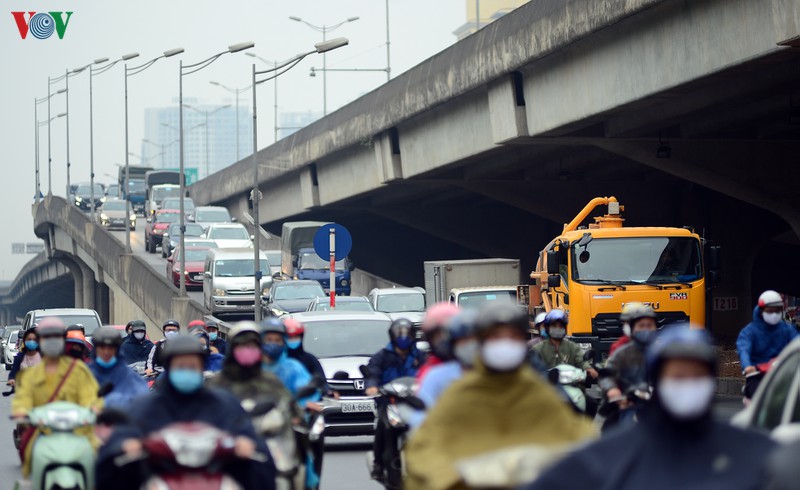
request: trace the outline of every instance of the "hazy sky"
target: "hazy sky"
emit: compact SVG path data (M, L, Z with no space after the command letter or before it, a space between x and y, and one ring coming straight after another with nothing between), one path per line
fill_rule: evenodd
M0 161L2 166L4 211L0 216L0 279L12 279L31 256L11 254L11 243L33 241L31 206L34 189L34 98L47 95L47 79L105 56L113 60L133 51L141 54L129 66L141 64L171 48L184 47L183 61L189 65L226 49L228 45L245 41L255 41L253 52L266 59L285 59L312 48L322 35L287 17L295 15L317 25L332 25L355 15L361 19L344 25L328 37L349 37L350 45L328 55L329 68L385 68L385 0L140 0L136 1L66 0L5 0L0 15ZM466 21L465 0L390 0L391 60L393 77L455 42L452 32ZM96 181L111 182L117 171L115 164L124 162L123 71L121 64L94 79L94 156ZM139 154L143 132L144 108L171 105L178 94L178 57L162 60L145 72L129 79L130 150ZM234 103L231 96L208 82L214 80L232 87L248 86L253 59L240 53L225 55L210 67L184 79L184 96L197 98L201 104ZM89 117L88 72L70 78L70 148L73 182L89 181ZM322 111L322 77L309 78L309 67L321 67L321 57L311 57L280 79L279 107L286 111ZM11 11L29 11L74 11L62 40L56 35L41 41L30 34L22 41ZM328 103L330 112L385 82L385 73L331 73L328 77ZM51 127L53 193L63 196L66 183L65 119L54 120ZM272 142L272 89L270 85L259 87L259 148ZM47 127L40 129L40 157L43 192L47 193ZM65 111L65 95L55 95L50 102L53 116ZM39 121L47 120L47 104L39 105ZM53 84L53 92L64 86Z

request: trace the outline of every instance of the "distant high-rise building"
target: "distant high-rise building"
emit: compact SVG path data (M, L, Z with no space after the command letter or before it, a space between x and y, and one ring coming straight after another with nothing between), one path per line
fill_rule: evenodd
M459 41L483 27L529 1L530 0L466 0L467 22L454 31Z
M298 130L308 125L321 118L323 114L320 112L307 111L305 112L279 112L278 138L281 139L292 134Z
M184 98L184 103L192 107L184 107L184 164L186 169L196 169L199 178L203 178L232 164L252 153L252 118L249 108L245 105L240 105L238 129L239 147L237 156L237 137L236 108L216 105L200 105L197 100ZM145 139L141 146L142 164L157 168L179 168L179 113L176 100L176 106L163 108L150 108L145 110Z

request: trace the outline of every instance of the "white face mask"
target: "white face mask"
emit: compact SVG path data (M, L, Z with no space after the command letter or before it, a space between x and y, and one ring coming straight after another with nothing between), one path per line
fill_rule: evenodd
M474 365L475 360L479 354L480 348L478 341L475 338L458 343L454 348L454 356L461 365L470 367Z
M677 419L682 420L688 420L695 419L707 413L712 402L716 386L716 380L710 376L701 378L677 379L665 379L660 381L657 388L660 402L664 409Z
M516 340L508 339L487 340L481 347L481 357L484 364L490 369L496 371L505 372L514 370L521 366L524 361L528 351L527 344Z
M134 338L138 340L143 340L145 337L145 332L139 331L133 333Z
M762 315L763 319L767 324L772 325L776 325L781 322L783 315L781 312L771 313L764 312Z
M167 339L172 338L178 335L178 332L176 331L168 331L164 333L165 338Z

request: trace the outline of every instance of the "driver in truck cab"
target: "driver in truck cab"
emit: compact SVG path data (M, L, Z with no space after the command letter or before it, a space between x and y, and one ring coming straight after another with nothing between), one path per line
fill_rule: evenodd
M552 309L545 317L543 327L547 333L548 339L534 346L533 352L538 354L547 369L551 369L560 364L568 364L584 370L593 378L598 378L598 372L593 368L588 360L584 360L584 353L578 344L566 338L568 319L567 315L562 309Z

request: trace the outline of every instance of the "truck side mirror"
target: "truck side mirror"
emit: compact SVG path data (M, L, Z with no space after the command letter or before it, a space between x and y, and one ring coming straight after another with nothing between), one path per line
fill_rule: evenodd
M721 246L708 246L707 269L711 271L717 271L721 269Z
M554 250L548 250L547 253L547 270L548 274L553 275L559 274L559 259L558 252Z
M549 289L550 288L555 288L560 286L561 284L561 277L558 275L550 275L547 280Z

